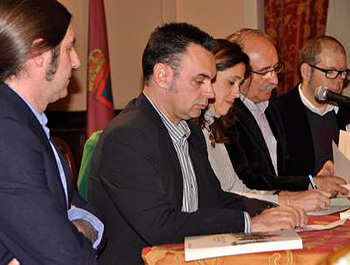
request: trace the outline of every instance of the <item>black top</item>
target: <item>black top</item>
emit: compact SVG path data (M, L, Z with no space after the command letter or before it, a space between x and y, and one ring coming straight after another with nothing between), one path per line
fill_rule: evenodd
M108 243L99 260L99 264L143 264L141 258L141 251L143 247L159 244L183 242L185 236L217 233L238 232L244 230L244 224L243 211L248 211L253 216L272 204L250 199L222 191L219 182L210 166L204 137L199 127L193 122L188 122L191 132L188 139L189 145L189 151L196 176L198 188L199 209L193 213L186 213L182 212L183 183L181 169L177 154L168 132L159 115L142 93L137 99L131 101L121 113L107 126L97 145L93 156L89 184L89 200L96 204L104 217Z
M282 118L283 126L285 129L286 137L288 145L288 149L291 160L288 161L292 162L286 166L289 174L314 174L318 173L319 166L315 166L315 147L312 135L311 127L307 113L308 108L302 103L297 85L292 91L276 99L276 105ZM338 128L344 130L346 125L350 122L350 110L345 106L339 104L339 111L335 116ZM329 139L327 144L331 149L331 143Z
M0 264L6 264L14 257L18 259L21 264L60 264L64 265L95 264L95 253L89 240L79 232L68 218L67 213L67 205L73 204L79 207L83 207L84 203L73 189L68 164L61 158L62 165L66 175L68 198L67 203L55 157L43 128L27 104L10 88L5 84L0 82L0 169Z
M332 147L332 141L335 141L336 145L338 143L339 131L338 125L336 119L336 115L334 111L329 112L323 116L315 113L308 109L306 111L310 126L315 154L315 171L318 172L322 167L327 160L333 160Z
M269 124L277 142L277 159L279 176L276 175L269 152L261 131L253 115L240 99L236 99L233 111L237 118L236 122L232 127L227 130L226 135L230 140L230 144L227 144L226 147L237 175L241 178L245 185L252 189L269 190L307 190L309 183L308 176L287 175L287 167L289 156L287 149L286 137L279 114L274 103L270 102L268 107L265 112Z

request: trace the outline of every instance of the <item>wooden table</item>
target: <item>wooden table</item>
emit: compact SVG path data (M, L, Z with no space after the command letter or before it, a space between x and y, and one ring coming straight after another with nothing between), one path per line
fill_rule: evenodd
M142 252L142 257L146 265L165 265L169 264L198 265L227 265L231 264L238 265L256 264L260 265L295 264L316 265L327 264L327 258L336 251L350 245L350 221L346 221L344 225L330 230L316 231L305 231L299 233L303 240L303 250L295 250L279 251L231 256L187 262L185 262L184 252L184 248L183 244L165 245L156 246L144 248ZM309 217L308 224L322 224L339 220L339 215L331 215L333 216Z

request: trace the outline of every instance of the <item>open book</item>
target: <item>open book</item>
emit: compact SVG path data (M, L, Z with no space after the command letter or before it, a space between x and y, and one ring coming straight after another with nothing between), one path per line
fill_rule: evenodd
M241 233L234 233L210 235L187 237L185 239L185 260L188 261L223 256L271 251L295 249L302 249L302 240L295 231L278 231L274 232L263 232L247 234Z

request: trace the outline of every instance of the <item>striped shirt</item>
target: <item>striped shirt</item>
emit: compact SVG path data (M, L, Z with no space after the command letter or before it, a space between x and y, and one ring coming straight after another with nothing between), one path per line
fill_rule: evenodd
M190 155L188 149L188 138L191 132L189 127L185 121L181 121L175 126L160 110L144 92L145 96L160 116L162 121L167 129L179 159L183 180L183 198L182 211L190 213L198 210L198 190L196 178ZM250 215L245 211L243 212L244 222L244 233L251 233L251 222Z
M185 121L181 121L176 125L171 122L160 110L145 94L146 97L150 102L160 116L162 121L167 129L177 154L179 160L182 173L183 183L183 188L182 211L190 213L198 210L198 190L196 178L190 155L189 156L188 142L188 138L191 132L189 127Z

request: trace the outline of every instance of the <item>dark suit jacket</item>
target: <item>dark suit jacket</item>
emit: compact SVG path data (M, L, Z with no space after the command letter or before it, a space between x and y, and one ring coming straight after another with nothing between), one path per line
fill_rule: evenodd
M109 125L105 130L97 146L93 157L89 185L89 200L95 204L104 216L108 241L108 245L99 260L99 264L142 264L141 257L141 249L146 246L168 243L182 243L185 236L218 233L243 231L244 227L243 210L247 211L253 216L270 204L223 192L218 181L211 168L208 160L205 141L200 129L192 122L188 122L191 132L189 139L189 150L196 175L199 195L199 210L191 214L182 212L183 180L178 157L167 130L156 111L142 93L138 98L131 101L122 112Z
M42 127L32 112L22 99L4 83L0 83L0 213L0 263L5 264L13 257L17 258L22 265L33 264L95 264L95 258L91 243L68 221L66 201L55 158L47 138ZM67 178L69 204L73 202L80 207L81 203L72 191L72 185L69 170L67 165L61 158Z
M288 166L288 171L292 174L316 174L318 169L315 169L315 158L314 149L310 126L307 118L306 108L302 102L298 90L298 85L292 91L276 99L276 104L282 118L283 125L285 129L289 152L291 158L290 163ZM339 110L336 116L339 128L344 130L346 125L350 122L350 110L345 106L339 104Z
M278 176L277 176L266 144L261 131L254 117L249 110L240 99L236 99L233 111L237 119L234 125L226 131L226 135L229 139L230 143L226 145L231 161L237 174L249 188L264 190L307 190L309 182L307 176L287 176L286 165L289 158L287 147L286 138L276 106L271 101L265 113L272 131L277 141L277 150Z

